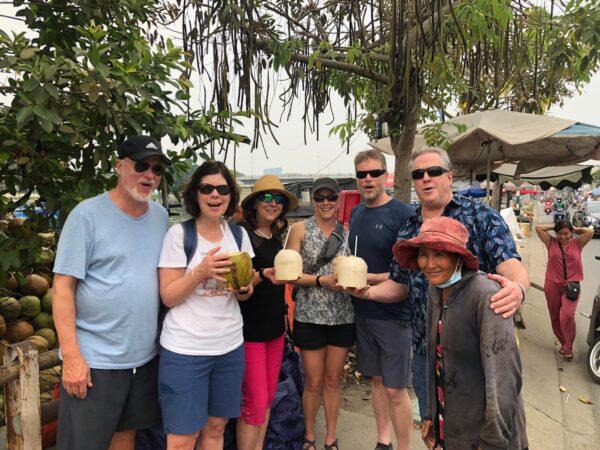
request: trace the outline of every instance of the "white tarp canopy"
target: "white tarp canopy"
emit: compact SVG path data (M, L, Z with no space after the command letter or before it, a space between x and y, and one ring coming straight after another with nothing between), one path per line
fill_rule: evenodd
M489 160L492 170L507 162L517 163L516 174L531 172L552 165L574 164L590 159L600 159L600 127L578 124L574 121L560 118L501 110L490 110L456 117L448 120L441 127L451 141L448 151L456 175L486 173ZM389 137L369 142L371 146L389 154L393 154ZM418 132L413 149L419 149L427 145L423 135ZM466 130L461 132L454 124L466 125Z
M492 180L502 184L510 182L519 187L526 183L533 185L540 185L542 189L546 190L553 186L559 189L569 186L575 188L579 187L583 183L592 181L591 172L592 166L581 165L551 166L547 167L531 172L515 176L517 164L506 163L493 170L492 175Z

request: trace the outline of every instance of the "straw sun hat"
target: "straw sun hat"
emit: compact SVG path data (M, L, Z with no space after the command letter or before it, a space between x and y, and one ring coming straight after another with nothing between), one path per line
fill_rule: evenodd
M415 271L419 270L417 262L418 250L421 247L457 254L463 258L465 266L474 270L479 270L479 264L477 258L467 249L466 244L469 239L468 232L464 225L454 219L446 217L438 217L427 220L423 223L418 236L411 239L398 241L393 247L393 253L396 260L400 266Z
M296 208L298 204L298 200L296 196L290 192L286 190L284 186L277 176L273 175L264 175L256 181L250 194L242 200L241 205L243 209L251 200L261 192L268 192L279 193L285 196L288 201L290 211Z

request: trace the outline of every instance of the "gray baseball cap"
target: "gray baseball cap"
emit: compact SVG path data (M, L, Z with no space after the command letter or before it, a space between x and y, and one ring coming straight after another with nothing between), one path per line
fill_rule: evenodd
M338 183L335 179L324 177L326 178L321 178L314 180L312 187L311 192L314 193L323 188L328 188L334 192L339 193L340 189Z

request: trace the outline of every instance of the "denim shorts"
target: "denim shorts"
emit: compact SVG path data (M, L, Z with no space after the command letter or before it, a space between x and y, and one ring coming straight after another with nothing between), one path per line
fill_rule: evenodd
M233 418L240 415L242 393L241 389L244 370L244 348L242 344L236 349L223 355L212 356L196 355L183 355L161 348L159 364L159 398L163 421L164 432L172 434L181 435L197 433L203 428L209 417Z

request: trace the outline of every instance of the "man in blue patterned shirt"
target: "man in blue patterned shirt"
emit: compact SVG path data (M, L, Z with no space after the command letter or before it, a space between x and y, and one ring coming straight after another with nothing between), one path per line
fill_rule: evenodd
M478 257L481 269L500 284L502 289L492 297L491 309L507 318L514 314L521 303L529 286L529 279L526 268L522 265L513 240L506 224L497 211L484 204L475 202L452 193L452 176L449 159L445 150L434 148L425 148L412 154L410 165L411 174L416 193L420 201L414 215L400 228L397 239L409 239L418 235L422 222L434 217L445 216L457 219L468 228L470 239L468 246L469 250ZM361 294L370 298L386 298L403 291L408 280L409 288L409 301L413 311L412 323L413 333L413 386L417 395L421 412L421 419L425 418L427 401L426 397L425 346L425 312L428 286L425 277L419 272L408 273L393 260L390 267L390 276L388 280L376 286L367 287Z

